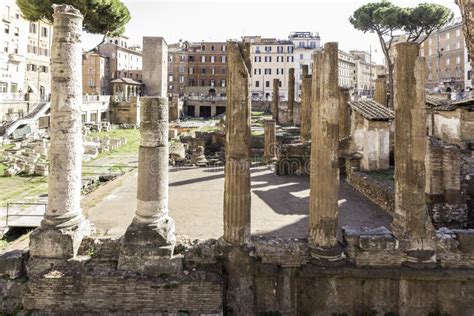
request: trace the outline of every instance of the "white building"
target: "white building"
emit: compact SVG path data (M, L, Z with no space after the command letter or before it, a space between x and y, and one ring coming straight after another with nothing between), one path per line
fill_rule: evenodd
M351 89L354 87L356 79L356 68L354 56L339 49L339 58L338 62L339 70L338 76L339 86L342 87Z
M251 43L252 80L251 90L253 99L271 99L273 91L273 79L280 79L280 88L279 92L280 96L283 100L287 100L288 94L288 77L289 69L294 67L294 47L293 43L287 40L279 40L272 38L263 38L260 36L244 36L242 41Z
M301 91L302 69L302 65L309 65L309 73L312 73L312 55L316 50L320 50L320 38L319 33L307 32L292 32L288 38L294 45L295 83L295 97L298 101L300 99Z
M140 81L142 78L142 53L141 48L137 45L131 45L129 39L123 35L119 37L108 37L105 43L101 44L98 49L99 53L109 58L110 72L110 79L127 78Z
M377 77L378 72L380 72L380 66L372 62L370 53L363 51L351 51L350 53L354 56L356 68L356 80L354 89L354 93L358 96L372 97L374 93L375 87L375 81Z

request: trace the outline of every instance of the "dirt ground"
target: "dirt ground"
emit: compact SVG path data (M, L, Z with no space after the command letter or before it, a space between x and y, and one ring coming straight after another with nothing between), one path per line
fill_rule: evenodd
M252 206L251 229L253 235L269 237L292 238L306 238L308 228L309 176L277 176L269 169L260 167L252 170ZM171 168L169 189L170 195L169 207L171 216L175 219L177 234L186 235L193 239L218 238L223 235L223 202L224 176L223 167L217 168ZM123 234L133 218L136 206L137 171L133 171L121 178L102 187L83 200L83 208L89 219L95 226L99 235L117 236ZM368 227L373 228L381 226L389 227L392 217L353 189L341 178L339 193L339 200L346 200L339 206L339 226Z

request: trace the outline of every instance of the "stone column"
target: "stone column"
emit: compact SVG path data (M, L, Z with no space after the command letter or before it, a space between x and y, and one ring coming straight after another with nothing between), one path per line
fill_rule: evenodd
M305 143L311 140L311 117L312 113L311 108L311 94L312 76L308 74L308 65L302 65L302 73L301 96L301 111L300 134L302 143Z
M374 101L378 102L384 106L388 106L387 91L387 79L385 75L378 75L378 76L375 82L375 88Z
M400 243L401 249L406 251L408 263L414 264L419 263L435 263L434 242L434 230L428 212L425 197L425 174L426 134L425 73L425 59L419 56L419 45L415 43L401 43L396 45L394 88L395 126L395 212L393 222L393 231Z
M227 92L226 141L225 150L226 154L225 177L224 206L224 239L228 242L238 246L250 242L250 210L251 206L250 195L250 120L251 107L250 86L250 73L251 69L249 47L241 43L229 41L227 45L227 56L228 68L227 79L228 85Z
M295 123L294 122L294 110L295 90L295 71L294 67L289 69L288 84L288 122L291 124Z
M141 139L139 149L138 180L137 193L137 204L136 215L127 230L123 238L123 242L118 264L119 269L145 272L155 274L175 272L179 267L179 261L169 260L172 258L175 242L175 227L173 219L168 215L168 135L169 131L168 122L168 99L164 97L142 97L141 102L141 120L140 131Z
M276 124L275 120L265 120L264 123L264 157L267 164L268 164L272 163L273 159L277 158L277 147L278 145L276 139Z
M273 86L272 105L272 118L277 122L275 123L279 123L279 79L273 79Z
M34 257L63 258L69 258L75 255L84 236L90 234L91 230L89 222L85 220L80 205L82 169L82 157L83 151L81 113L82 97L82 53L81 38L83 17L79 11L69 5L55 5L51 61L52 74L51 89L51 116L48 189L48 206L40 227L33 232L30 237L30 255Z
M342 139L350 136L350 132L351 128L350 125L350 121L349 104L348 104L350 96L350 90L347 88L339 88L339 115L338 113L339 119L339 138Z
M312 132L310 190L310 201L309 214L310 218L309 237L309 244L312 256L319 264L332 264L340 262L343 257L342 248L337 241L338 223L338 198L339 176L338 151L339 138L338 115L339 108L338 69L338 43L325 43L324 52L316 52L313 56L313 61Z

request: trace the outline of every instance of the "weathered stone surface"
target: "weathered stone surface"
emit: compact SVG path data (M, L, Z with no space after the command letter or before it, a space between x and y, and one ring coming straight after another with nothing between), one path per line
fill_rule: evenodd
M228 70L227 77L228 86L227 91L226 142L225 153L226 151L224 202L224 239L228 242L233 244L242 245L249 242L250 236L250 134L250 113L251 109L250 84L250 75L249 50L242 44L235 42L228 42L227 49Z
M147 95L152 96L167 97L168 53L168 47L166 42L163 37L143 37L143 82L147 89Z
M294 124L294 115L295 95L295 71L294 67L289 69L288 78L288 120L290 124Z
M339 183L339 165L338 161L339 127L338 115L339 111L338 66L338 43L326 43L324 47L324 53L316 52L313 56L313 90L311 159L310 207L309 242L315 257L328 261L333 261L341 257L341 249L337 240L338 189Z
M375 86L374 101L375 101L385 106L388 106L387 89L387 80L386 75L378 75L376 80L375 82Z
M277 78L273 79L273 85L272 104L272 118L278 123L280 123L279 118L279 79L275 79Z
M83 154L81 113L82 95L82 68L77 66L82 64L81 36L83 17L79 11L68 5L57 5L54 9L54 27L51 60L52 76L50 146L49 154L48 205L40 228L33 233L30 238L30 255L35 256L68 258L75 255L83 236L90 234L91 230L90 224L84 218L80 205L82 170L82 163L81 159Z
M264 123L264 157L267 164L271 163L277 158L278 150L278 145L276 137L276 124L275 120L265 120Z
M393 225L394 234L400 242L402 248L412 255L409 261L432 262L436 259L432 255L435 234L428 213L425 195L425 166L426 140L425 79L425 61L423 57L418 57L419 45L415 43L401 43L396 45L395 72L395 85L394 100L396 129L395 140L395 211Z
M312 76L308 74L308 65L302 65L302 72L301 97L301 112L300 110L301 118L301 125L300 134L302 143L310 142L311 138L311 129L312 107L312 94L311 90L312 82Z
M4 278L13 279L19 278L25 275L25 268L26 260L28 255L26 251L18 250L13 250L0 255L0 277Z

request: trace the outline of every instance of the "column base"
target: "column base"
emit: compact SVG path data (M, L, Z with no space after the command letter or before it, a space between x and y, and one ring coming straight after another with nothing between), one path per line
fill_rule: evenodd
M89 221L83 220L80 224L65 228L45 227L41 226L33 231L30 236L29 249L31 257L38 257L60 259L68 259L73 257L76 255L83 238L92 234L93 228Z
M409 251L406 251L406 261L402 263L405 266L416 269L433 269L437 267L436 254L435 250L413 250Z
M173 255L175 243L174 221L171 217L165 216L156 223L148 224L141 223L135 219L133 221L122 238L122 243L118 260L118 269L137 272L150 275L176 274L182 272L182 257Z
M329 248L310 246L311 263L317 265L327 267L337 267L346 264L346 258L343 247L339 244Z

